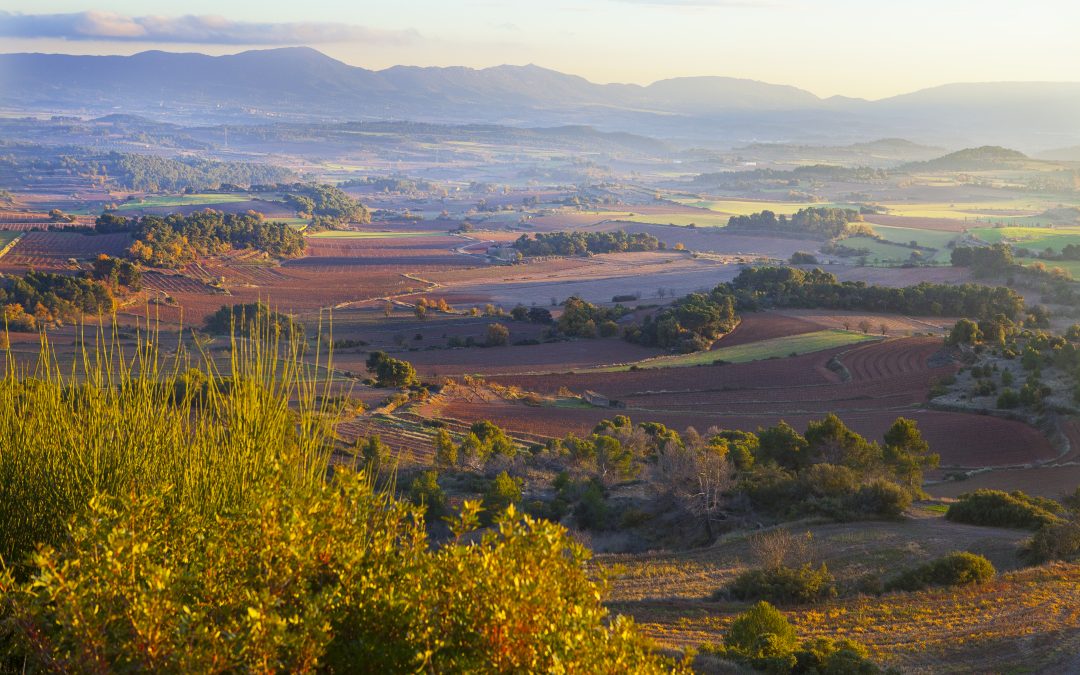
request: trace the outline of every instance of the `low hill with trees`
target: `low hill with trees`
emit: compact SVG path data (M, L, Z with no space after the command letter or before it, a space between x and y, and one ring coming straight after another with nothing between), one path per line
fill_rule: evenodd
M827 239L858 234L875 235L868 226L862 224L863 217L858 210L828 207L810 207L800 210L789 217L783 214L777 216L774 212L767 210L749 215L732 216L728 221L727 230L775 234L789 234Z
M294 257L302 254L305 248L305 241L302 234L282 222L266 221L260 213L236 214L207 209L189 215L173 214L165 217L148 215L137 218L128 218L107 212L97 218L95 228L100 233L130 232L135 240L127 252L132 259L152 266L178 268L190 262L198 256L219 254L234 249L251 248L275 257Z

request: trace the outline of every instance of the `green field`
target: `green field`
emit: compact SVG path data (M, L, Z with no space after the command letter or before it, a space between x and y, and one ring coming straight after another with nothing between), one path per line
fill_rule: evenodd
M445 236L447 233L440 231L407 231L403 232L389 231L369 231L347 230L327 230L308 234L307 236L311 238L339 238L362 239L399 238L410 238L436 236Z
M731 363L742 363L814 352L855 343L879 339L879 337L852 331L838 330L823 330L815 332L776 338L735 346L674 356L657 357L630 364L594 369L585 372L612 372L627 371L633 366L643 369L651 369L708 365L720 361Z
M760 201L756 200L706 200L682 198L675 198L670 201L698 208L706 209L727 215L747 215L765 210L770 210L777 214L791 215L804 208L815 207L850 206L851 205L819 202Z
M877 234L884 239L891 242L904 243L915 241L920 247L940 249L945 249L950 242L958 238L958 233L951 232L880 225L872 223L868 223Z
M698 227L726 227L730 216L725 214L702 211L700 214L679 212L652 214L637 214L619 217L618 220L631 222L666 225L687 226L692 224Z
M852 237L842 240L841 244L858 249L866 249L870 252L866 257L868 262L877 263L901 263L908 262L915 249L897 244L873 239L866 237ZM931 257L927 255L923 259L924 261Z
M208 205L241 202L250 200L251 196L244 194L192 194L188 195L170 195L152 196L122 203L117 206L118 210L136 210L140 209L200 205Z
M969 230L971 234L984 241L991 243L1005 242L1018 246L1040 251L1049 248L1055 251L1059 251L1068 244L1080 245L1080 227L1058 227L1052 228L1030 227L986 227Z
M930 218L946 218L964 221L987 220L1008 220L1036 215L1049 208L1052 204L1038 199L1023 198L1018 199L972 202L958 202L952 203L942 202L888 203L882 204L888 211L889 215Z

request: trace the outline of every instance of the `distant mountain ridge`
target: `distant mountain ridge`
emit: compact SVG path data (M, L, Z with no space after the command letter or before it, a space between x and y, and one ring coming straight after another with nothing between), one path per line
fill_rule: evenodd
M68 112L90 115L124 111L183 121L221 121L230 117L357 120L384 119L522 125L586 124L607 130L720 142L853 142L890 136L955 147L992 143L1024 147L1053 148L1080 144L1080 83L1004 83L947 85L877 101L836 97L823 99L796 87L725 77L690 77L662 80L649 85L591 83L584 78L534 66L499 66L483 69L398 66L378 71L351 66L307 47L247 51L227 56L151 51L129 56L88 56L26 53L0 55L0 106L13 110Z

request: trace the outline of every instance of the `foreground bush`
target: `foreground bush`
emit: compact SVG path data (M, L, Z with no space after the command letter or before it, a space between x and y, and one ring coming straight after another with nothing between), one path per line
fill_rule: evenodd
M991 562L983 556L966 552L954 552L903 573L886 585L886 590L914 591L933 586L955 586L984 583L993 579L996 575L996 570Z
M326 395L327 378L301 357L305 344L276 330L268 316L259 316L260 322L248 327L251 339L233 338L230 361L221 368L208 356L187 358L185 345L163 345L153 334L133 348L122 349L115 339L86 337L85 350L71 363L60 363L44 339L36 366L24 370L9 352L0 381L0 559L17 564L39 543L59 543L69 520L83 511L96 494L164 494L168 503L210 514L244 503L254 487L281 466L279 481L306 486L323 481L334 436L327 423L337 409Z
M959 501L951 505L944 516L949 520L975 525L1035 529L1045 525L1061 521L1057 515L1062 509L1061 505L1050 499L1031 496L1019 491L1009 493L995 490L982 489L959 496Z
M837 595L835 580L824 564L816 570L807 563L798 568L779 566L767 569L750 570L742 573L728 586L717 593L716 598L725 596L739 600L763 600L780 604L806 604L833 598Z
M45 547L33 558L32 579L20 584L8 569L0 577L0 601L9 634L0 641L8 646L7 662L29 671L161 672L170 673L239 671L280 672L661 672L675 667L651 654L625 618L608 619L595 586L584 573L585 549L568 539L560 526L518 517L511 508L476 544L451 543L434 552L428 546L418 508L375 489L365 475L339 469L332 483L304 486L268 482L240 507L213 517L158 496L93 499L85 516L77 519L62 547ZM460 535L476 521L476 505L467 506L454 529Z
M735 619L725 636L723 645L705 647L702 651L745 664L755 669L770 673L858 675L873 675L882 672L869 658L865 647L851 640L835 640L826 639L808 640L800 644L794 629L783 614L763 600Z

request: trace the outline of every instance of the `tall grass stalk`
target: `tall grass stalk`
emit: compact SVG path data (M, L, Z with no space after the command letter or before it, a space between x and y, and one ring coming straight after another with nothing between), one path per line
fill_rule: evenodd
M111 334L100 326L69 363L62 363L48 337L42 335L36 364L19 364L9 348L4 357L5 370L0 381L0 556L9 563L18 562L39 543L56 543L64 535L66 523L99 493L118 495L158 494L208 515L241 505L256 487L272 476L287 483L311 483L324 480L334 440L332 423L339 411L329 403L332 383L331 355L323 358L318 344L313 360L307 358L304 337L285 334L269 320L257 315L246 338L234 329L228 360L220 364L205 350L190 351L180 339L171 354L165 355L160 332L153 325L137 334L135 347L122 347L114 325Z

